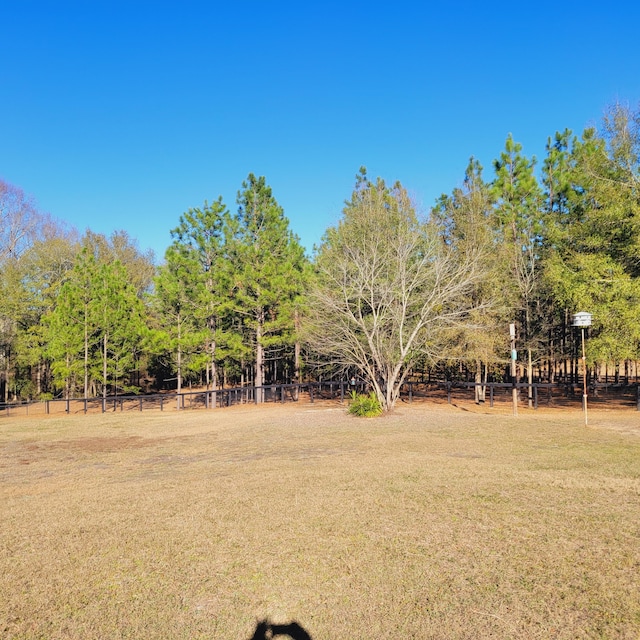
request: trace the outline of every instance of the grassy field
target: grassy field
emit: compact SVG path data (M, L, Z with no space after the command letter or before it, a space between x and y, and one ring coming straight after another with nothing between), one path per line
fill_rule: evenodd
M634 412L591 412L589 428L584 426L580 412L522 412L518 418L446 406L402 405L394 415L374 420L352 418L338 404L290 405L175 413L148 412L53 418L11 418L0 421L0 637L4 639L249 639L261 618L284 624L296 619L315 640L375 638L545 638L640 638L640 416Z

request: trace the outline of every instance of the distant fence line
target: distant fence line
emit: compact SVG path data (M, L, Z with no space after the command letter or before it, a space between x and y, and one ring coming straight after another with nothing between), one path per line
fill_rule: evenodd
M365 384L359 381L355 385L348 381L322 381L314 382L250 386L180 392L85 398L60 399L0 403L0 414L5 416L31 413L45 414L103 412L116 411L172 408L177 410L202 408L210 409L262 402L267 403L299 402L302 395L312 404L316 399L345 401L352 391L363 392L367 390ZM444 381L428 383L408 382L401 387L401 400L411 402L415 399L442 398L452 405L455 398L469 401L469 394L475 394L475 387L481 387L491 408L498 397L502 401L511 401L511 393L514 387L518 390L521 402L530 402L535 410L543 403L549 406L561 398L581 402L582 388L577 385L562 383L514 383ZM620 385L598 383L590 386L589 399L604 402L613 391L616 398L640 412L640 384Z

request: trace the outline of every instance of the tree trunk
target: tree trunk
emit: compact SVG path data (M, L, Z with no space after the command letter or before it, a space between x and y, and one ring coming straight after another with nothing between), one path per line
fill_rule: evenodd
M300 372L300 363L301 349L300 342L297 338L294 345L294 377L293 381L297 383L301 383ZM294 314L294 323L296 334L297 336L299 334L300 324L300 320L298 310L296 310Z
M299 385L301 381L300 374L300 342L296 340L294 348L294 377L293 382ZM299 387L295 387L295 398L297 402L298 398Z
M69 375L68 375L65 380L65 399L69 400L70 396L70 390L71 380ZM70 357L68 353L66 355L66 361L67 371L69 371L70 363Z
M254 382L256 389L256 402L261 404L264 400L264 388L262 390L264 369L264 352L262 342L262 335L264 320L264 311L260 310L258 318L258 321L256 329L256 352Z
M3 399L6 404L9 400L9 357L8 350L4 349L4 359L5 367L3 372L4 382L4 397Z
M88 324L87 309L85 305L84 332L84 398L87 399L88 397L89 375L88 377L89 365L89 349L88 328Z
M475 381L474 389L475 393L475 403L477 404L484 403L485 399L484 387L482 385L482 364L481 360L476 360Z
M180 395L182 387L182 358L181 335L181 320L182 319L178 318L178 339L176 359L176 366L177 370L176 374L177 390L177 408L180 409L182 408L181 403L181 397Z
M527 376L528 390L527 388L528 396L528 405L529 409L533 408L533 398L532 391L533 375L532 352L531 348L527 348Z
M106 332L103 337L103 400L106 399L107 391L107 343L108 341Z
M211 406L215 409L217 402L217 396L216 392L217 388L217 374L218 376L216 361L215 362L216 345L217 347L215 340L211 340L211 360L210 364L211 368Z

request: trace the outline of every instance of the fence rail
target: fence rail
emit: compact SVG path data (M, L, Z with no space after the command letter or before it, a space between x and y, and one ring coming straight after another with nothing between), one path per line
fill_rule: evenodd
M41 401L24 401L0 403L0 416L85 413L93 412L140 411L147 409L171 410L210 409L262 402L269 403L299 402L301 398L311 403L318 399L346 401L351 391L363 392L367 390L364 383L358 381L355 385L347 381L322 381L316 382L266 385L257 387L250 386L171 393L66 399L53 399ZM409 402L418 399L445 399L450 405L456 400L468 401L477 387L482 388L491 408L498 401L502 402L511 401L513 387L517 389L520 402L530 402L535 410L543 403L547 405L580 403L582 399L582 386L563 383L489 383L438 381L429 383L406 382L401 389L401 400ZM623 406L632 406L640 412L640 384L591 384L589 391L590 402L604 404L614 399Z

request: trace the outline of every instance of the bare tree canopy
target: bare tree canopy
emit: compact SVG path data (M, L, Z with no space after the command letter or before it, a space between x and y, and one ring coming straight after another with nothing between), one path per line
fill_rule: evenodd
M34 238L42 221L33 201L19 188L0 179L0 265L11 257L17 258L30 244Z
M467 323L474 303L470 294L481 275L477 255L471 252L462 256L451 251L438 235L434 226L419 219L405 189L397 182L391 189L380 179L371 183L362 168L351 200L346 203L342 218L337 226L328 230L317 256L317 278L311 298L311 312L308 335L311 346L334 363L357 369L371 384L384 410L391 412L399 396L400 387L418 358L442 356L449 328Z

